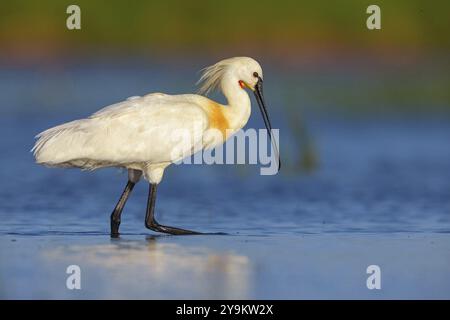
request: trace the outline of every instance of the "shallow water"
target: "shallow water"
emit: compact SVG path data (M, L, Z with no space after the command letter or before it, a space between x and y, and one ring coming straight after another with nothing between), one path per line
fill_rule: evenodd
M440 119L427 119L400 121L386 120L358 122L318 119L311 122L311 130L315 137L320 159L320 169L310 174L282 174L275 176L259 176L257 166L250 166L243 171L233 166L182 165L169 168L159 191L156 213L161 223L210 232L223 232L229 235L189 236L181 237L159 236L145 229L143 223L147 190L145 182L138 183L123 213L121 240L110 240L108 234L108 217L126 181L125 173L113 168L90 173L73 170L50 169L37 166L28 152L33 134L60 119L16 118L1 119L3 155L1 161L3 186L0 195L0 297L5 298L330 298L450 298L449 270L450 258L450 148L444 148L450 136L450 122ZM65 286L67 265L78 264L82 271L82 290L68 290ZM373 264L382 267L382 290L366 289L366 267Z
M60 235L18 236L1 236L0 270L2 275L2 298L104 298L209 299L236 299L351 298L355 299L384 298L449 298L448 262L450 258L448 247L448 234L381 234L374 235L346 234L282 235L257 236L247 235L235 236L188 236L184 237L127 235L119 240L109 240L106 235L92 235L80 233L68 233ZM380 266L382 274L381 290L368 290L366 286L366 267L375 264ZM73 263L81 267L81 290L66 290L66 268Z
M46 168L35 165L30 152L34 135L48 127L86 115L106 103L98 84L118 77L100 77L101 72L92 72L87 85L75 83L69 94L63 90L52 91L51 98L70 101L62 110L45 110L32 104L45 90L33 90L40 82L39 77L9 76L10 90L4 90L1 100L0 141L3 152L0 161L2 187L0 193L0 298L228 298L450 298L450 147L450 118L426 116L361 118L340 118L308 115L305 119L318 162L316 170L309 171L298 164L298 155L305 152L304 142L284 120L283 110L271 109L274 126L281 129L282 172L275 176L259 176L259 165L191 165L173 166L168 169L158 191L157 216L160 223L207 232L222 232L227 234L174 237L155 234L143 227L148 186L142 180L136 187L123 213L120 239L109 239L109 216L126 182L126 174L116 168L90 172ZM80 265L82 272L82 290L66 289L66 267L73 264ZM370 265L380 265L382 273L382 290L368 290L366 268ZM135 84L125 76L128 88L118 81L111 85L122 88L111 95L136 94L129 88L143 85L137 79ZM256 112L248 126L262 128L262 121ZM19 94L16 89L30 84L29 98ZM276 98L270 105L282 105ZM86 76L85 70L73 78Z

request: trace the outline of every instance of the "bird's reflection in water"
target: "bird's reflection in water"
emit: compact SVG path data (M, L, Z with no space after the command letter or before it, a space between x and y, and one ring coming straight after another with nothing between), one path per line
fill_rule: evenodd
M169 299L180 298L233 299L248 298L250 289L251 273L250 260L245 256L222 250L216 250L202 246L186 245L170 242L154 237L148 237L146 242L138 241L127 241L121 240L103 244L62 246L46 251L45 258L54 262L58 261L70 264L79 264L83 273L84 286L87 296L101 296L111 298L127 297L132 298L156 298Z

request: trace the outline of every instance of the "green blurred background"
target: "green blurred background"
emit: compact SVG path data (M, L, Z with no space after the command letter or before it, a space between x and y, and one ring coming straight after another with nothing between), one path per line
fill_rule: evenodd
M108 49L121 50L127 52L131 50L151 50L162 54L199 53L215 54L237 50L270 54L280 59L296 60L299 55L303 56L317 53L326 54L326 51L359 52L364 50L381 55L395 54L400 55L408 53L414 55L432 51L448 50L450 44L448 32L449 23L448 14L450 6L448 1L425 1L421 0L375 1L348 0L340 1L270 1L266 0L250 1L235 0L223 1L187 1L177 0L155 1L91 1L86 0L72 1L50 0L42 1L1 1L0 39L3 50L11 52L29 49L33 53L58 54L75 50ZM64 28L66 17L65 10L70 3L80 5L82 12L82 31L72 32ZM382 31L376 32L367 30L365 26L366 15L365 10L369 4L378 4L382 10Z
M19 0L0 2L0 63L4 67L57 65L63 66L80 59L106 61L138 59L154 64L170 64L174 61L182 61L198 68L228 56L245 55L255 57L274 74L279 74L276 89L287 101L286 106L299 103L312 107L315 111L360 113L392 111L397 112L450 112L449 18L450 1L403 0L399 1L361 1L355 0L335 1L241 1L187 1L177 0L155 1L74 1L49 0L43 1ZM382 29L370 31L366 27L366 7L374 3L381 7ZM74 3L81 7L81 30L67 30L66 25L66 7Z

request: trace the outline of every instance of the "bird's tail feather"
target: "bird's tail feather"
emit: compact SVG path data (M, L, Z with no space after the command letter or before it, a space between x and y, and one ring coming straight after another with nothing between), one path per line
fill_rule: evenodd
M86 120L82 120L77 120L53 127L42 132L34 137L38 140L30 151L32 151L37 163L51 165L56 165L64 160L64 153L67 152L70 147L67 142L69 137L75 137L77 133L83 132L83 125Z

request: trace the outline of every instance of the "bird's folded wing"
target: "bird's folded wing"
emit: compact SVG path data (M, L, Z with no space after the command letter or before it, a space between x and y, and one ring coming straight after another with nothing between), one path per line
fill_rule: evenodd
M88 118L74 121L49 129L38 135L39 139L33 149L37 162L55 166L73 166L91 169L104 166L120 166L130 163L149 163L172 162L181 154L187 155L201 140L204 131L208 126L208 117L202 108L190 96L172 96L160 94L154 94L127 100L102 109Z

